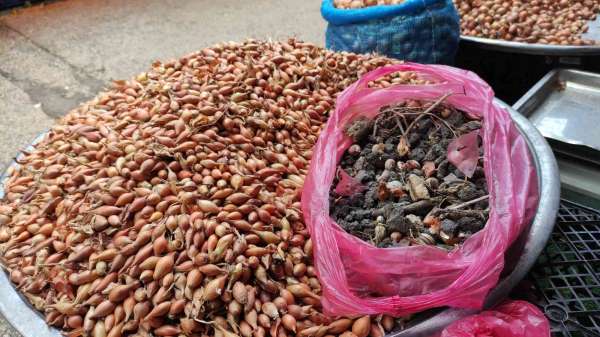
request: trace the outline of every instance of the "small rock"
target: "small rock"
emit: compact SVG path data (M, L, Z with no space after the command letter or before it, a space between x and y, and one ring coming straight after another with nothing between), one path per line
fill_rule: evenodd
M457 196L463 201L468 201L476 198L480 196L480 193L475 184L471 183L465 183L457 192Z
M412 201L416 201L430 198L429 193L422 177L418 176L414 174L410 174L408 177L408 188Z
M408 222L413 226L411 227L422 227L423 225L422 220L419 216L412 214L407 214L405 217Z
M359 170L354 178L355 178L355 180L360 182L362 183L366 181L368 177L368 173L364 170Z
M353 166L354 171L357 171L364 170L366 166L366 161L365 157L359 157L356 161Z
M429 189L430 190L437 190L439 186L439 182L436 178L432 177L425 179L425 184Z
M410 224L405 217L402 207L395 203L388 212L387 217L386 225L391 231L395 231L399 232L403 234L407 234L410 228Z
M385 153L385 145L382 143L377 143L372 146L372 150L371 150L374 154L378 154L380 155Z
M394 169L396 163L394 159L387 159L384 165L386 170L389 170L387 171Z
M356 143L360 141L369 134L372 127L372 121L365 117L360 117L350 123L344 130L346 135L352 138L352 140Z
M361 149L360 145L356 144L353 144L353 145L349 147L348 152L349 154L354 156L360 154L361 150Z
M484 225L483 221L473 217L463 217L457 220L457 225L460 229L460 231L474 233L482 229Z
M365 198L364 203L365 208L373 208L378 200L377 189L375 188L369 188L365 194Z
M441 230L446 233L450 235L455 235L458 230L459 226L456 222L450 219L443 219L441 223Z
M423 148L417 148L413 150L412 149L409 155L409 157L411 160L420 161L425 157L426 153Z
M377 181L383 181L381 182L387 181L390 176L390 171L386 170L385 169L377 179Z
M397 180L392 180L394 181L387 182L386 187L390 190L399 189L397 188L402 188L402 186L403 186L401 182Z
M447 183L451 183L457 181L461 181L457 176L452 173L449 174L443 178L444 182Z

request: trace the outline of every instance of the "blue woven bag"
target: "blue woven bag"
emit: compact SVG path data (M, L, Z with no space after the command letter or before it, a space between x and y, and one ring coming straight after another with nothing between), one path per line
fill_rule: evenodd
M451 0L408 0L398 5L386 5L369 7L358 9L338 9L334 7L333 0L322 0L321 14L328 23L326 34L326 44L327 48L338 51L348 51L358 53L367 53L374 52L394 58L421 63L439 63L452 64L459 41L459 17Z

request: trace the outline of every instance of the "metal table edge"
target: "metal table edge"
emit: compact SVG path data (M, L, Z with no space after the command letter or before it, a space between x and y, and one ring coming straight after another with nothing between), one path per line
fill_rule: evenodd
M539 106L540 102L536 98L539 92L544 90L546 86L553 85L555 81L563 79L568 82L570 76L580 76L585 77L600 78L600 74L598 73L572 68L564 67L560 67L551 70L530 88L517 102L513 104L512 108L527 117L529 117L532 112L532 110ZM565 75L566 79L561 76Z
M519 99L516 103L513 104L512 108L518 112L526 116L529 116L531 108L528 105L530 101L541 88L549 84L563 69L559 68L560 69L554 69L549 72L541 79Z

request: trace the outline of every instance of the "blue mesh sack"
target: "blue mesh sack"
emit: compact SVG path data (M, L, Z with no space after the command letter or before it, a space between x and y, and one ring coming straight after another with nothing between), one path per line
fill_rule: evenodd
M452 63L458 46L459 38L459 17L451 0L408 0L398 5L385 5L354 9L338 9L334 7L333 0L322 0L321 14L328 23L326 34L326 44L327 48L338 51L348 51L358 53L367 53L374 52L394 58L422 63Z

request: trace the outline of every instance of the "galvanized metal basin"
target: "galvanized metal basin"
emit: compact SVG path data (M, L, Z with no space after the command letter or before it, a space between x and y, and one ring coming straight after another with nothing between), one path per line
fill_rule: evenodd
M461 35L461 42L476 45L485 49L493 50L510 53L535 55L556 56L589 56L600 55L600 16L594 20L588 23L589 31L583 34L583 38L596 41L596 44L583 46L561 45L554 45L546 44L518 42L495 39Z
M514 121L527 141L536 165L541 196L536 215L528 232L523 237L525 244L520 255L518 262L510 274L504 278L488 296L485 307L489 308L501 301L527 273L544 247L553 228L556 214L558 209L560 192L560 183L556 161L550 148L543 137L528 120L503 102L496 100L497 104L509 110ZM25 337L61 337L59 330L47 326L41 314L31 307L26 301L15 289L5 273L0 272L0 311L17 331ZM454 321L477 311L472 310L446 309L430 318L425 319L402 331L389 333L386 337L429 337ZM4 175L0 179L0 199L3 195ZM34 140L33 145L42 139L43 135Z
M528 143L537 170L540 198L536 213L528 232L523 233L518 241L523 245L515 245L518 250L515 255L519 257L511 271L504 270L509 272L487 296L484 308L490 308L501 302L526 275L535 262L545 246L553 229L560 199L560 180L556 160L550 147L544 138L528 119L503 102L496 99L495 103L509 111L519 130ZM478 312L478 310L456 309L448 308L428 318L415 317L415 322L408 328L401 331L389 333L384 337L429 337L438 332L453 322L467 316Z

